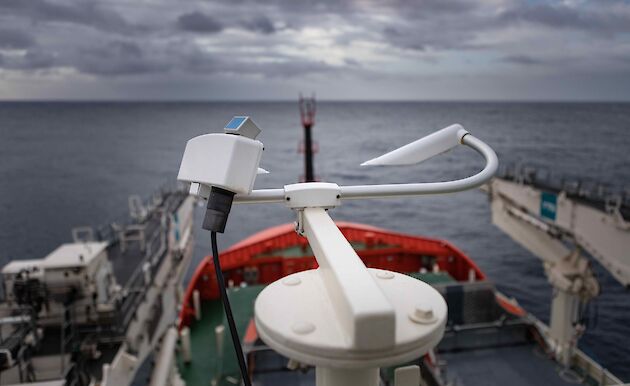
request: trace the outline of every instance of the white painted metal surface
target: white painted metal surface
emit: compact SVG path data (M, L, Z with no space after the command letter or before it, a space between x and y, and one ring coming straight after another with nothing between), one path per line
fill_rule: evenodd
M467 133L461 140L462 144L472 148L484 157L487 165L478 173L469 177L453 181L425 183L390 184L372 185L340 186L340 200L375 198L401 197L453 193L476 188L488 182L494 175L498 167L498 159L494 151L486 143ZM248 194L237 194L234 199L234 203L263 203L286 202L286 194L285 189L262 189L254 190Z
M352 247L341 233L324 209L318 208L306 208L304 212L304 230L319 265L318 272L335 312L335 317L342 327L344 332L344 338L352 348L360 350L386 350L394 346L396 328L395 310Z
M401 363L418 357L437 344L443 335L447 310L445 301L440 294L429 285L403 274L367 268L324 210L320 208L306 208L304 212L304 228L320 268L291 275L266 287L257 298L255 306L256 327L261 337L270 347L292 359L330 369L362 369L367 372L373 372L374 368ZM414 321L412 317L419 303L431 310L431 320L420 322Z
M30 259L28 260L13 260L3 267L2 272L3 275L14 275L19 273L25 271L32 275L38 272L40 273L40 276L43 276L43 263L42 259Z
M190 329L187 327L185 327L180 330L181 349L182 356L184 363L189 364L192 360L192 353L191 346Z
M576 213L569 214L562 211L569 208L573 211L583 204L573 202L569 206L564 195L550 197L549 202L544 202L541 191L529 186L499 179L495 179L490 186L492 217L493 223L517 242L542 260L548 280L554 289L551 309L550 326L547 332L548 341L558 362L568 367L577 349L577 342L583 331L583 326L579 326L579 317L578 312L581 306L599 294L599 285L587 258L581 255L580 250L581 245L574 236ZM599 223L603 213L587 221L583 218L582 223ZM561 220L558 225L558 219L567 217L572 218L570 227ZM591 232L609 232L606 226L596 230L591 227ZM573 240L575 249L571 251L566 245ZM557 204L552 202L557 198Z
M173 325L178 313L178 306L182 301L181 283L192 258L192 236L188 236L186 245L172 244L167 240L176 226L183 234L191 232L192 222L186 220L177 224L171 223L169 229L165 230L159 249L156 254L166 253L170 255L163 259L161 264L151 277L151 282L146 291L142 300L135 309L134 317L130 322L125 334L125 339L112 363L103 366L103 379L100 386L114 386L131 384L141 363L159 346L161 340ZM177 373L170 373L169 384L178 385L182 382ZM185 211L192 210L192 197L188 197L182 205ZM156 323L153 335L149 335L147 327L151 323ZM191 213L184 213L178 212L178 217L185 219L189 217ZM172 258L174 249L182 258ZM158 308L161 312L155 313Z
M416 386L420 385L421 380L421 376L420 369L418 365L409 365L411 366L406 366L395 369L394 374L394 386Z
M102 254L105 250L107 246L107 242L86 242L84 243L76 243L64 244L60 246L44 258L43 265L47 269L65 268L72 267L87 266L91 264L94 259L101 258L106 258L106 254Z
M316 381L318 386L337 386L353 384L377 386L379 367L398 364L417 358L436 346L444 332L447 308L443 297L430 286L406 275L367 268L325 211L339 205L341 200L452 193L478 187L492 178L498 166L496 154L488 145L469 134L459 125L453 125L406 146L365 163L363 165L395 165L419 163L461 144L471 147L485 158L486 164L482 171L470 177L453 181L429 183L350 186L342 187L328 183L308 183L288 185L281 189L251 190L254 180L263 145L258 142L220 134L211 134L191 139L187 144L178 179L192 183L190 191L205 196L211 186L218 186L237 193L234 203L282 202L299 213L297 231L307 237L319 265L318 269L296 273L270 284L259 295L255 304L255 320L259 335L271 348L291 359L317 366Z
M302 183L287 185L284 188L286 204L290 209L302 209L308 207L332 208L340 205L340 189L338 185L333 183L313 182Z
M521 209L567 237L595 257L620 282L626 286L630 286L630 223L624 221L618 211L613 207L607 211L602 211L568 197L564 192L557 194L553 211L555 219L540 218L542 199L542 191L532 186L499 179L495 179L491 185L492 196L514 203Z
M498 159L494 151L486 144L473 136L469 134L462 138L462 144L466 145L472 148L482 155L486 159L486 164L483 170L472 176L458 180L442 182L406 184L390 184L355 186L347 186L341 187L341 199L348 199L382 198L387 197L404 197L421 195L442 194L453 193L472 189L480 186L489 181L494 175L498 167Z
M168 386L174 384L174 380L178 378L178 373L175 364L176 346L178 335L177 329L174 327L170 327L163 338L151 377L150 386Z
M367 370L347 369L337 369L321 367L316 367L316 378L317 386L347 386L351 385L364 386L379 386L380 382L379 375L379 369L375 368Z
M362 164L362 166L391 165L407 165L418 164L435 156L450 150L460 144L463 138L468 133L460 124L454 124L447 127L383 155L367 161Z
M220 187L236 193L245 194L251 193L263 149L263 144L256 140L237 135L213 133L196 137L188 141L181 164L177 180Z
M195 313L195 320L200 321L202 316L201 311L201 305L200 294L198 290L194 290L193 293L193 305Z

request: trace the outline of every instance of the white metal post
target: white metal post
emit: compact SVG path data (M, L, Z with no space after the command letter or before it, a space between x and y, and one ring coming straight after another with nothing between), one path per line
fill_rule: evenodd
M324 367L316 367L316 386L348 386L352 385L363 386L379 386L379 368L359 369L336 369Z
M347 333L352 345L357 349L375 350L391 348L394 344L396 327L395 312L393 307L386 298L360 258L324 209L318 208L305 208L304 213L304 230L320 267L320 273L338 319Z
M552 301L551 310L550 331L550 335L556 345L555 349L557 358L560 363L564 365L569 365L572 357L573 348L577 342L574 340L576 332L575 323L577 319L580 300L577 294L555 288L556 293Z
M170 385L174 374L177 371L174 366L175 362L175 350L178 334L177 329L171 326L167 331L163 339L160 350L157 356L155 366L151 376L151 381L150 386L161 386Z
M271 348L289 358L317 367L316 380L318 386L362 385L377 386L379 368L402 363L419 357L435 346L443 336L447 310L443 297L429 285L403 274L387 271L367 268L323 208L303 208L302 212L303 230L309 241L319 265L318 269L295 273L269 285L259 295L255 304L256 327L259 335Z

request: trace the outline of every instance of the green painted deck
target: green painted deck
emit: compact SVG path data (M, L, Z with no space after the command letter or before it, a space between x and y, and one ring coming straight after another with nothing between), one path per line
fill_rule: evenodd
M209 386L214 379L219 375L216 385L221 386L240 385L240 374L236 357L233 349L225 315L220 300L211 301L202 302L202 321L196 321L190 326L192 359L191 364L184 364L182 358L178 355L178 364L180 373L188 386ZM235 322L241 339L243 339L250 320L253 316L254 308L254 301L264 286L248 286L250 287L228 289L228 294L234 315ZM215 329L220 324L224 324L225 328L222 347L218 349L216 340ZM220 350L223 354L222 358L217 355Z

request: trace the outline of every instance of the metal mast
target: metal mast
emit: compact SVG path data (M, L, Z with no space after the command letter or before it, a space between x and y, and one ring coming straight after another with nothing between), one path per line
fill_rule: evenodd
M314 94L309 98L304 98L300 93L299 104L301 122L304 129L304 138L303 149L305 160L304 164L305 166L305 170L303 182L314 182L315 180L313 164L313 158L314 150L311 129L314 124L316 109L316 102Z

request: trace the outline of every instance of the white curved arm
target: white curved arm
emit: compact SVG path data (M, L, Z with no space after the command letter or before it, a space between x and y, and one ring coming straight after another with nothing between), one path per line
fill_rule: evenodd
M470 134L466 134L461 140L462 144L469 146L481 154L486 159L486 164L483 170L473 176L453 181L425 183L405 184L369 185L349 186L341 186L341 199L354 199L396 197L452 193L472 189L480 186L489 181L494 175L498 167L498 159L493 149L482 141L478 139Z
M380 198L452 193L472 189L480 186L489 181L494 175L498 167L498 159L493 149L481 140L468 133L464 133L460 139L461 143L474 149L485 158L486 164L483 170L472 176L458 180L442 182L397 184L373 185L341 186L339 193L341 200L354 199ZM249 195L236 195L233 203L277 203L286 201L285 189L265 189L252 191ZM440 151L432 156L454 147L452 143L439 147ZM416 157L414 164L430 157ZM420 140L421 141L432 136L428 136ZM377 161L379 157L371 161ZM461 132L457 129L456 134ZM396 152L396 150L385 155Z

